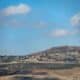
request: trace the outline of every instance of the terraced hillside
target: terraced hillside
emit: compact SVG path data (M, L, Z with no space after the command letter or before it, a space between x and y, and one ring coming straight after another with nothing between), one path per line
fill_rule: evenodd
M36 62L41 63L39 62L44 63L44 62L47 63L80 63L80 47L67 46L63 46L61 47L54 47L46 50L31 54L32 55L22 56L0 56L0 63L3 62L1 63L5 62L3 63L8 62L22 62L20 61L27 62Z
M40 52L32 54L33 55L28 55L26 60L25 58L25 61L29 60L30 61L39 62L43 62L47 63L45 62L50 63L80 63L80 47L64 46L60 47L54 47Z
M15 80L19 80L19 79L15 79L15 77L21 77L19 78L23 77L21 78L30 77L28 76L32 77L30 79L34 78L34 80L36 80L40 78L40 80L46 80L44 79L49 80L77 80L77 79L73 79L76 78L78 78L80 80L80 76L79 78L80 75L80 47L67 46L64 46L60 47L54 47L40 52L31 54L32 55L22 56L0 56L0 80L11 80L9 79L13 80L11 79ZM25 79L20 79L22 80L23 80Z

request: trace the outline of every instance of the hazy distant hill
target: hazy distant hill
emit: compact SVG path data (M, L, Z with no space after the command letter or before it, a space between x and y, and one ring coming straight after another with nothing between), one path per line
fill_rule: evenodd
M43 52L33 53L33 54L28 56L28 58L32 60L32 61L41 62L53 62L51 63L60 62L60 63L63 62L61 63L67 62L76 63L80 61L80 47L70 46L64 46L60 47L55 47L42 51Z
M80 67L80 47L67 46L63 46L61 47L54 47L40 52L34 53L30 55L24 56L0 56L0 66L1 74L1 76L3 71L3 74L11 74L16 72L19 71L31 70L36 69L71 69L75 67Z
M79 63L80 61L80 47L72 46L62 46L60 47L54 47L40 52L31 54L32 55L22 56L0 56L0 62L6 62L19 61L29 61L32 62L30 61L35 62L43 62L56 63L65 63L63 62L70 63L68 62L73 63Z

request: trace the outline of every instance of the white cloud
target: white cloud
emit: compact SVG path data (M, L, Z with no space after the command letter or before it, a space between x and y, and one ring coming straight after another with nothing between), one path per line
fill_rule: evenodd
M72 26L80 26L80 13L79 13L75 15L71 18L71 22Z
M75 35L79 33L77 30L71 31L69 31L65 29L57 29L52 31L51 30L50 36L55 37L63 37Z
M30 6L29 6L25 4L21 4L14 6L10 6L6 8L3 9L2 12L5 16L13 15L18 14L26 14L30 12L31 10Z
M70 32L64 29L55 29L57 30L53 30L51 33L51 36L54 37L63 37L69 35L67 34L72 34Z

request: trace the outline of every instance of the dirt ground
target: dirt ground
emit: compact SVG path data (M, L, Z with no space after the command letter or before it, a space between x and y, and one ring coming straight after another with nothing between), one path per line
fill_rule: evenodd
M11 76L2 76L1 75L0 80L13 80L15 79Z
M33 77L36 77L34 76L39 77L43 76L52 77L56 77L60 79L61 80L80 80L80 68L74 68L72 69L68 69L64 70L66 69L60 70L52 70L40 69L36 70L38 69L35 69L31 72L33 72ZM0 80L15 80L13 75L11 76L2 76L1 75ZM38 73L39 72L46 72L48 74L46 75L41 75L37 74L39 75L34 75L34 73Z

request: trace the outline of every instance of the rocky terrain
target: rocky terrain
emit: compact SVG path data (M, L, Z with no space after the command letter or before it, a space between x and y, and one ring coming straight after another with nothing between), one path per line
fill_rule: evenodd
M80 47L64 46L60 47L55 47L45 50L41 52L35 53L31 55L28 56L28 59L35 62L45 62L49 63L47 62L52 63L79 63L80 59ZM26 60L27 60L27 59L26 58Z
M80 53L80 47L68 46L63 46L61 47L55 47L39 52L35 53L25 56L0 56L0 80L25 80L29 79L27 80L33 80L31 79L36 80L80 80ZM79 79L76 79L77 77ZM73 79L74 77L75 79Z
M45 62L49 63L47 62L52 63L69 63L67 62L71 63L69 62L74 63L79 63L80 61L80 47L70 46L64 46L60 47L55 47L42 51L35 53L25 56L0 56L0 63L3 62L1 63L5 62L3 63L8 62L18 62L22 61L29 62L27 61L32 62Z

